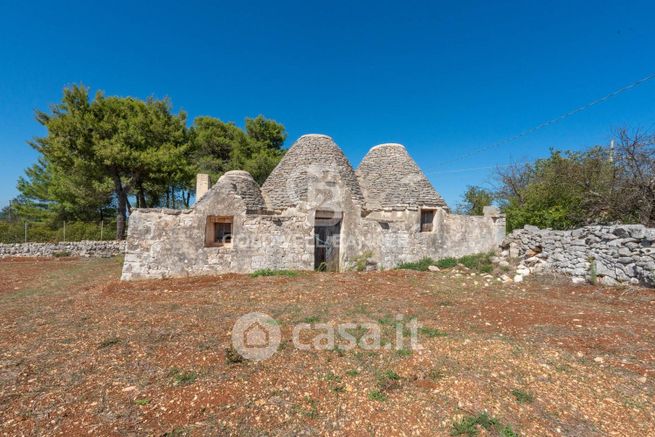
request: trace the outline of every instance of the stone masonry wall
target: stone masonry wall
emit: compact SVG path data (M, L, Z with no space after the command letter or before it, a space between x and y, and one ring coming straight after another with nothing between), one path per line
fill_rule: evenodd
M125 251L126 241L91 241L87 240L76 242L41 243L0 244L0 258L7 257L49 257L57 255L65 255L85 257L110 257L122 254Z
M215 186L190 210L152 209L135 209L130 216L126 251L122 276L123 280L213 275L231 272L238 273L249 273L262 268L304 270L313 268L313 227L308 224L305 216L289 216L258 214L247 214L247 202L232 190L223 190ZM233 216L232 242L228 247L205 247L205 231L208 216Z
M513 258L520 258L526 272L544 270L571 275L574 282L590 281L594 275L599 283L610 285L625 283L655 286L655 229L647 228L642 225L616 225L614 226L589 226L569 231L555 231L547 229L543 230L533 226L527 226L523 229L513 231L503 242L503 255Z
M400 263L417 261L425 257L440 259L448 257L456 257L497 250L505 235L505 218L495 211L491 211L487 216L470 216L451 214L443 209L438 209L434 219L432 232L420 232L420 210L390 211L383 211L372 213L362 220L353 239L343 242L349 245L346 249L350 260L354 260L359 255L368 251L372 253L371 260L384 269L394 268Z

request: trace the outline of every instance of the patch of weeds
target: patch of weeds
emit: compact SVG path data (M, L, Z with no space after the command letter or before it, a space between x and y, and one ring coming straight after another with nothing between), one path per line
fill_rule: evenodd
M359 314L367 316L370 316L370 311L366 306L362 304L359 304L355 306L351 312L354 314Z
M291 270L283 270L263 269L259 269L250 274L251 277L276 276L294 277L298 276L298 272Z
M140 406L145 406L149 404L150 403L150 399L145 398L143 399L137 399L133 402L137 405Z
M363 272L366 268L368 261L373 255L372 251L366 251L354 258L355 268L355 270L359 272Z
M566 364L559 364L555 365L555 370L559 372L567 372L573 369L572 368L570 365Z
M377 385L379 390L386 391L397 388L399 385L400 377L394 370L388 370L384 372L377 375Z
M486 253L481 253L472 255L468 255L460 258L457 261L466 267L472 270L475 270L482 273L490 273L493 269L493 265L491 259L494 255L493 251Z
M285 341L281 341L278 346L277 351L280 352L287 349L289 342Z
M345 391L345 386L341 385L334 385L330 388L332 392L339 393L344 393Z
M640 410L644 408L644 404L638 401L637 401L630 399L626 399L623 404L627 407Z
M434 265L441 269L449 269L461 264L469 269L484 273L491 273L493 270L493 265L490 259L495 255L491 252L487 253L484 253L469 255L459 258L450 257L437 260L427 257L423 258L416 262L408 262L399 264L397 268L400 269L407 269L421 271L425 271L429 270L429 267Z
M434 381L439 380L445 377L445 373L444 372L440 370L435 368L430 370L427 375L428 378Z
M451 436L466 435L470 437L477 436L479 433L479 426L487 431L494 431L499 435L503 437L518 437L518 434L514 432L510 426L503 424L497 419L489 416L485 411L475 416L466 416L458 422L453 423L451 431Z
M69 257L71 256L71 252L69 251L59 251L51 253L53 254L51 255L56 258L65 257Z
M446 269L456 267L458 263L458 258L449 257L448 258L444 258L437 261L436 266L440 268L441 269Z
M374 390L368 393L368 397L371 401L372 400L383 402L387 400L388 399L387 395L379 390Z
M207 342L203 342L199 344L198 345L198 349L201 351L206 351L211 350L213 346L211 343Z
M191 384L196 381L198 376L197 372L193 371L183 372L174 366L169 373L169 377L173 378L174 385L187 385Z
M382 325L393 326L395 325L395 320L389 315L387 315L383 317L378 319L378 323Z
M225 354L226 362L232 364L242 363L244 360L243 356L232 346L229 346L231 347L225 349Z
M113 337L106 339L101 342L98 347L98 349L101 349L110 347L120 343L121 339L118 337Z
M334 345L336 346L332 349L331 350L339 357L344 357L346 353L345 350L338 345Z
M360 372L356 369L351 369L345 372L347 376L349 376L353 377L359 375Z
M421 271L428 271L429 267L433 265L437 265L437 261L429 257L425 257L420 260L416 262L408 262L402 263L397 266L397 269L403 269Z
M423 326L419 329L419 333L426 336L430 338L443 337L448 335L446 333L435 328L432 328Z
M346 333L347 332L354 336L358 344L359 344L363 336L367 334L369 331L369 329L363 326L357 326L356 328L348 329L346 329Z
M412 355L412 351L410 349L402 348L403 349L398 349L396 352L397 355L404 358L404 357L408 357Z
M316 323L320 321L320 317L318 315L314 315L304 318L302 322L307 323L311 324Z
M534 398L533 395L523 390L519 389L514 389L511 393L519 403L526 404L524 403L529 403L533 402Z
M590 279L589 281L592 285L596 285L597 281L597 270L596 259L592 256L587 259L590 265L589 268L589 275Z
M307 403L309 407L309 409L304 411L303 414L307 417L313 419L317 418L318 416L318 410L317 401L309 397L306 397L305 400Z
M392 380L400 380L400 376L395 372L393 370L389 370L385 372L384 371L383 376L386 378Z
M341 377L332 372L328 372L324 377L326 381L333 382L341 382Z

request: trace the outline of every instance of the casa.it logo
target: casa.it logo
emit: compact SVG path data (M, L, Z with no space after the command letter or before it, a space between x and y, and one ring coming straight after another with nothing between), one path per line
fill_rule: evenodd
M240 355L247 359L255 361L261 361L270 358L278 349L281 339L281 333L279 325L273 318L266 314L257 312L251 312L239 318L234 325L232 331L232 345Z

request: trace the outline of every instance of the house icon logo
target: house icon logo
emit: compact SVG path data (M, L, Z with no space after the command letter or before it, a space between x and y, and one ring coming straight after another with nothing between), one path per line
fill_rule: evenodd
M232 330L232 345L244 358L255 361L261 361L271 357L277 350L281 340L281 333L277 321L268 315L263 313L253 312L240 317L235 323Z

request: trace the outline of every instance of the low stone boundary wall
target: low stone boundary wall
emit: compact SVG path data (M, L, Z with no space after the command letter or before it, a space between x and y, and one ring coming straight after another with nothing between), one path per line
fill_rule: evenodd
M542 270L562 273L572 276L574 282L595 281L607 285L615 285L621 283L639 284L654 287L655 283L655 229L639 225L615 225L613 226L589 226L569 231L556 231L529 226L514 231L505 238L502 246L503 250L502 255L512 258L521 258L521 267L524 275Z
M119 255L125 253L125 241L94 241L87 240L76 242L44 243L0 244L0 258L9 257L41 257L64 256L95 257L101 257L105 258Z

